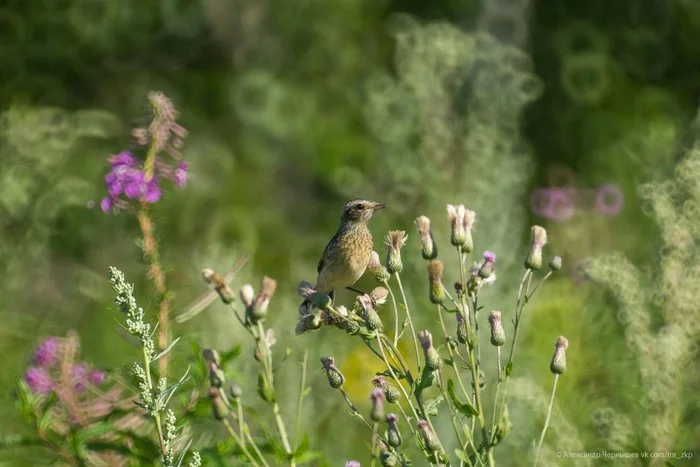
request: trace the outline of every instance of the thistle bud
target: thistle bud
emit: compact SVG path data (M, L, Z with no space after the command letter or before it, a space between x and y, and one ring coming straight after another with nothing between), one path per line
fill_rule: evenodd
M380 449L380 455L379 457L382 467L395 467L401 465L400 461L395 454L389 451L384 446L384 449Z
M507 405L504 405L503 411L501 416L498 421L496 426L495 443L496 444L500 443L509 433L512 427L512 423L510 419Z
M360 324L355 321L351 320L344 322L343 327L347 334L352 335L356 335L360 330Z
M420 420L417 425L422 439L426 449L434 452L441 451L439 441L434 433L430 427L429 423L425 420Z
M361 311L361 316L365 321L367 328L371 331L378 330L382 331L383 327L380 317L374 309L371 297L365 294L365 295L358 296L357 301L360 307Z
M209 373L210 383L212 387L221 388L226 380L225 375L222 369L214 362L209 362Z
M468 333L467 324L465 319L461 312L457 312L455 315L456 317L457 327L456 331L457 339L460 343L465 344L468 342Z
M552 271L559 271L562 267L562 258L559 256L555 256L551 258L549 262L549 266Z
M340 371L334 364L334 358L330 357L323 357L320 359L323 369L327 375L328 381L330 386L335 389L340 388L343 384L345 380L343 375Z
M398 417L395 413L391 413L386 416L386 421L388 425L387 432L387 440L389 445L396 448L400 446L402 442L402 438L397 425Z
M451 244L455 246L460 246L466 253L470 253L473 249L472 228L476 216L474 211L466 210L464 205L448 205L447 206L448 217L451 225Z
M262 280L260 292L258 294L250 307L247 307L247 317L250 322L254 324L264 319L266 315L270 300L276 289L276 281L266 276Z
M484 261L481 265L477 273L480 278L485 279L489 278L493 272L495 268L494 269L494 265L496 258L496 254L490 251L486 251L483 255Z
M497 346L503 346L506 342L506 336L502 325L501 314L499 311L492 311L489 315L488 319L490 326L491 334L490 341L492 345Z
M427 269L428 271L429 283L430 301L435 304L440 304L444 302L446 296L445 289L442 283L442 278L444 266L441 260L433 260L429 262Z
M369 262L367 266L367 270L374 275L376 279L379 283L383 283L389 280L390 276L391 276L387 269L381 264L379 256L376 251L372 251Z
M568 340L562 336L558 336L555 346L555 350L550 367L551 372L555 374L562 374L566 371L567 367L566 360L566 354L565 352L568 347Z
M423 348L424 352L425 363L427 368L433 371L440 369L442 364L442 361L436 349L433 347L432 336L430 332L426 330L423 330L418 333L418 338Z
M382 376L376 376L372 381L373 385L378 388L380 388L384 391L384 395L388 403L396 403L400 399L401 395L400 391L392 384L386 380L386 378Z
M301 335L307 332L315 330L320 328L323 323L323 319L319 313L312 313L299 318L295 328L295 335Z
M275 402L276 396L274 389L269 383L267 379L266 379L261 371L258 375L257 386L257 390L260 397L266 402Z
M208 348L206 348L202 350L202 358L209 363L215 363L216 365L220 365L220 358L218 352L214 349Z
M238 384L236 383L232 383L229 388L229 392L233 400L239 399L242 395L243 391L242 387Z
M215 387L210 387L208 394L212 405L212 413L214 417L218 420L224 420L229 413L229 409L227 403L220 396L219 390Z
M371 391L370 395L372 406L370 413L370 418L376 422L378 422L384 419L384 392L381 388L376 388Z
M223 303L228 304L232 303L234 299L234 293L226 283L223 277L213 270L207 268L202 270L202 275L205 281L215 289Z
M407 241L407 236L405 231L390 231L386 236L385 243L388 247L386 263L386 268L389 273L392 274L400 273L403 269L400 251Z
M432 232L430 219L425 216L420 216L414 221L419 234L421 246L422 257L427 260L431 260L436 258L438 253Z
M531 229L531 249L524 263L525 269L538 270L542 267L542 249L547 242L547 232L543 227L535 225Z

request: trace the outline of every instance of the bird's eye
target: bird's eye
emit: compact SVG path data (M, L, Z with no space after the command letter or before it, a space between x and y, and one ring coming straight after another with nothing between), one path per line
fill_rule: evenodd
M357 205L356 204L356 209L359 210L364 210L365 206L365 205L361 203Z

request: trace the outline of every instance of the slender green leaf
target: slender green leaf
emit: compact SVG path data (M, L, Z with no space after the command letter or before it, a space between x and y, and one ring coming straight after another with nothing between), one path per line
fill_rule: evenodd
M513 366L513 362L508 362L508 363L505 368L505 373L506 377L509 377L511 375Z
M451 399L457 410L458 410L467 417L471 417L478 414L477 410L474 407L469 401L465 402L461 402L458 398L455 393L453 380L448 379L447 383L447 387L448 393Z
M180 340L180 337L177 337L176 339L171 342L169 346L154 357L151 362L154 362L158 360L162 357L168 354L179 340Z
M189 439L188 443L186 445L181 451L181 452L176 461L175 466L176 467L181 467L182 463L183 462L188 451L192 443L192 439Z
M426 413L431 416L438 416L438 407L440 403L444 401L444 397L441 395L439 395L434 398L425 401L424 406Z

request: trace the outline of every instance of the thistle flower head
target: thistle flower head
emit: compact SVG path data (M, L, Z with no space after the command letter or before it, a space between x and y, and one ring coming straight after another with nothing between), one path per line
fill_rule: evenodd
M214 387L210 387L209 390L208 395L212 405L212 413L214 417L218 420L224 420L228 415L230 411L228 406L225 400L221 396L218 388Z
M492 345L497 346L502 346L506 343L506 339L505 332L502 325L501 317L501 313L498 311L492 311L489 315L488 319L489 321L491 333L490 341Z
M255 296L255 292L253 286L250 284L244 284L241 288L239 293L241 301L242 301L245 307L251 307Z
M238 399L242 396L243 392L243 388L238 384L236 383L232 383L229 388L229 392L231 396L234 400Z
M422 439L425 446L427 450L434 451L439 451L441 450L439 442L436 436L430 427L429 423L425 420L420 420L417 425Z
M462 205L452 205L448 204L447 207L448 218L451 226L451 244L462 248L466 253L470 253L473 249L472 228L476 218L474 211L468 210Z
M468 332L466 320L461 312L457 312L455 315L456 317L457 327L456 332L458 341L463 344L466 344L468 341Z
M388 425L387 432L387 441L389 445L396 448L400 446L402 442L402 438L398 429L398 417L395 413L390 413L386 415L386 421Z
M444 266L441 260L431 260L428 264L427 268L429 280L429 297L431 302L437 304L443 303L446 297L445 289L442 283L442 278Z
M556 341L555 347L555 351L550 366L550 370L555 374L562 374L566 371L567 367L566 356L566 350L568 347L568 341L564 336L559 336Z
M386 268L381 264L379 255L376 251L372 251L369 262L368 261L367 269L375 278L379 283L384 283L390 278L390 274Z
M526 269L535 270L539 270L542 266L542 249L547 242L547 231L542 227L536 225L531 228L531 247L524 264Z
M430 219L427 217L422 215L415 220L415 224L418 231L421 245L421 252L424 259L429 260L433 259L437 257L437 247L436 247L432 232Z
M388 293L389 293L387 289L380 286L375 288L370 292L370 296L376 306L382 305L387 302Z
M370 393L370 398L372 403L372 407L370 413L370 417L376 422L381 421L384 417L384 391L379 388L374 388Z
M432 336L428 330L423 330L418 333L418 338L424 351L424 355L426 367L431 370L437 370L442 366L442 361L436 349L433 347Z
M561 269L562 267L562 258L559 256L555 256L551 258L549 262L549 266L552 271L557 271Z
M233 291L230 288L223 277L215 271L208 268L201 270L202 276L206 283L213 287L219 296L223 303L228 304L232 303L234 299Z
M433 347L432 334L427 330L421 330L418 334L418 338L424 350L428 350L429 348Z
M386 265L387 271L391 274L400 273L403 269L400 251L405 244L408 238L405 231L390 231L386 236L385 243L388 247Z
M27 371L24 378L31 391L37 394L47 394L53 391L53 381L51 376L45 367L30 367Z
M335 366L333 357L323 357L320 359L323 369L327 376L330 386L335 389L340 388L343 384L345 380L343 375L337 367Z
M41 367L53 367L58 361L58 356L59 348L58 339L55 337L47 337L38 345L33 354L32 358L37 365Z
M260 290L253 303L252 307L253 311L252 316L252 322L256 322L263 319L266 315L270 300L276 290L277 284L275 280L265 275L262 280Z
M361 465L359 461L353 460L350 460L345 462L345 467L361 467Z
M326 294L318 293L310 283L306 281L301 281L298 287L298 294L313 305L319 308L324 309L331 305L331 298ZM302 316L310 313L311 307L306 306L306 304L302 304L299 308L299 315Z
M386 380L386 378L380 375L373 378L372 383L376 388L380 388L384 391L384 395L388 403L395 403L400 399L401 395L400 391L392 384Z
M374 307L372 299L369 295L365 294L357 297L357 303L361 311L361 316L364 320L369 330L373 331L383 329L383 325L379 316Z

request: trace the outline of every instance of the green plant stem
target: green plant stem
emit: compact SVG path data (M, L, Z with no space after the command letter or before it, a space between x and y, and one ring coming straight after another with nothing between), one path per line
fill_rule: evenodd
M247 425L244 420L243 407L240 398L236 398L236 409L238 414L238 418L241 434L241 440L245 446L245 440L247 439L252 447L252 448L264 466L269 466L265 459L263 455L258 448L250 433Z
M399 379L396 375L387 358L383 347L381 343L381 337L379 332L377 329L376 334L378 343L383 362L387 365L389 371L392 377L403 394L407 402L411 408L414 416L416 420L420 419L418 413L412 403L408 394L401 383Z
M463 441L458 427L456 422L457 418L457 414L452 402L448 397L444 387L442 373L439 369L437 373L438 388L446 403L450 412L450 417L454 431L461 448L465 451L469 441Z
M374 422L372 428L372 434L371 453L370 467L375 466L375 462L378 457L378 422Z
M156 413L152 415L154 419L159 440L160 447L162 455L165 456L166 452L166 447L163 433L162 422L160 417L160 413ZM142 352L144 363L144 367L146 375L146 381L150 391L153 392L153 387L152 380L150 368L150 363L148 355L144 346L142 346Z
M387 281L382 281L383 286L387 289L390 295L392 303L394 315L394 322L395 326L393 344L396 346L400 337L399 330L399 316L397 303L394 295Z
M474 384L474 395L478 421L480 425L483 439L482 442L486 450L488 465L491 467L495 466L494 465L493 457L491 451L491 443L485 421L484 412L481 399L481 392L479 383L478 370L475 361L474 350L468 348L468 354L471 365L471 373Z
M347 394L342 387L338 389L352 412L353 416L358 417L365 425L368 429L373 430L373 425L368 422L354 405ZM379 439L388 447L390 447L387 440L380 435L378 435Z
M225 417L222 421L228 433L241 448L242 451L248 460L254 465L260 465L252 456L245 446L242 440L235 431L228 420Z
M454 365L454 353L448 342L447 347L448 351L453 362L453 371L457 379L459 385L463 393L466 398L470 398L470 394L466 389L459 372ZM441 306L438 306L438 315L441 326L444 334L447 338L448 335L442 314Z
M420 374L421 370L420 363L420 355L417 337L406 298L399 272L395 276L401 293L402 299L404 303L406 314L409 324L411 330L415 353L416 356L417 374Z
M296 411L293 444L294 449L296 450L298 446L298 441L300 438L301 425L302 407L305 389L308 355L308 351L304 351L302 363L302 372Z
M258 347L263 353L262 357L265 376L270 387L274 387L274 379L272 371L272 361L270 349L265 339L265 331L261 321L257 321L258 337ZM285 452L291 457L293 453L287 434L284 423L281 417L279 405L276 398L272 404L274 418ZM295 462L292 457L290 461L291 465L294 466Z
M536 467L538 462L542 446L546 432L548 428L549 423L554 402L557 385L559 377L559 374L555 374L552 392L544 426L539 440L534 463L532 467Z

